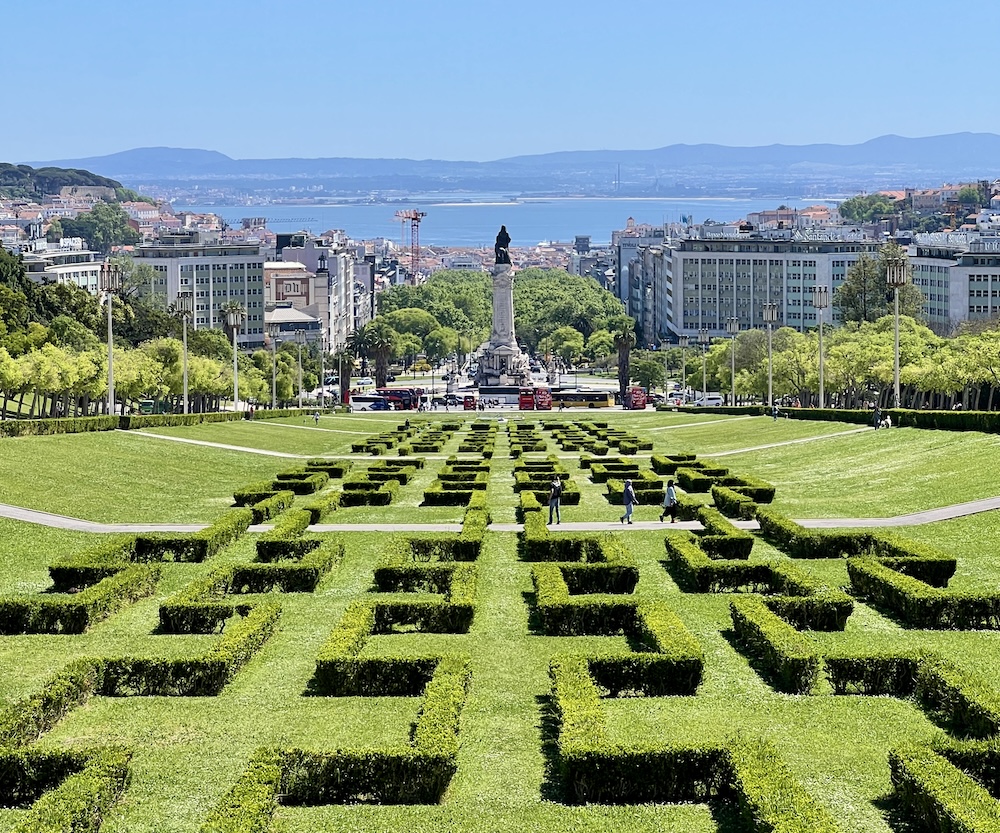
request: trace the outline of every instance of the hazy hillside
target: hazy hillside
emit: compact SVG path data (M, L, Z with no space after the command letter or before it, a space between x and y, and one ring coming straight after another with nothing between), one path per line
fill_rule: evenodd
M48 166L35 169L27 165L16 165L8 163L0 163L0 197L38 201L45 195L58 194L63 187L100 187L113 189L118 199L127 195L121 182L82 169Z
M819 144L799 146L730 147L710 144L669 146L650 150L571 151L514 157L486 162L396 159L333 158L303 159L233 159L219 152L195 149L141 148L107 156L47 163L72 168L84 167L121 180L131 186L195 186L275 194L301 188L307 181L316 196L353 195L389 190L416 192L442 190L518 193L657 195L804 194L821 190L846 193L885 187L931 187L950 181L995 177L1000 169L1000 135L959 133L923 138L884 136L856 145Z

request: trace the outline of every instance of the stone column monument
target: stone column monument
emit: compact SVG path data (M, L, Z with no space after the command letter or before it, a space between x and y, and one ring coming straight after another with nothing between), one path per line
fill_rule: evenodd
M509 253L510 238L504 225L502 226L495 243L495 263L492 270L492 328L489 341L482 347L476 382L479 387L505 385L531 385L529 358L520 350L516 340L514 324L513 297L514 272Z

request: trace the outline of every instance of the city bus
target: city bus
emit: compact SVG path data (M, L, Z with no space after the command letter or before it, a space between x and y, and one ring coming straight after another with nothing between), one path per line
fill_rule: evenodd
M570 390L552 391L552 407L602 408L614 406L614 396L612 391L584 390L574 389Z
M419 408L421 390L413 388L380 388L376 390L377 394L387 399L394 409L399 410L415 410Z
M492 407L509 405L518 406L520 402L522 388L518 386L479 386L478 391L480 401L486 403L486 407Z
M647 402L647 395L645 389L640 386L631 386L626 393L625 405L626 409L635 410L641 410L646 408Z
M519 410L551 410L552 406L552 398L551 391L545 387L524 387L520 389L519 400Z

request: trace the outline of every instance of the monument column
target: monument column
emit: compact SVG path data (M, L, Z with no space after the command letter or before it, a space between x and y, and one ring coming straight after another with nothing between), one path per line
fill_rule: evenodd
M513 293L513 282L514 276L512 264L497 263L493 266L492 275L493 296L492 305L492 330L490 340L491 344L497 346L503 345L512 347L516 345L514 328Z

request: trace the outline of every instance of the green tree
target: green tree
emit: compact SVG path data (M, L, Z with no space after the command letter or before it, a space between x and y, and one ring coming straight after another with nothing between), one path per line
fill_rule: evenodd
M960 189L956 197L958 204L965 206L978 206L984 204L983 196L978 186L966 185Z
M413 334L422 339L430 332L439 328L440 324L432 314L423 309L413 307L398 309L383 315L384 320L399 334Z
M560 357L567 364L575 363L582 353L584 345L584 337L578 330L571 326L564 326L555 330L548 338L548 344L552 352Z
M593 361L599 361L612 354L615 348L614 338L608 330L604 329L600 329L591 333L586 342L586 351Z
M887 283L888 264L893 260L903 258L903 251L896 243L889 243L882 247L876 260L863 253L848 270L844 283L835 290L833 301L834 307L838 309L844 322L873 322L893 312L893 292ZM899 290L900 314L917 318L921 315L924 299L922 292L909 281Z
M440 361L457 351L459 341L459 334L451 327L439 327L426 335L423 341L424 350L428 358L434 361Z
M846 200L838 206L839 213L844 219L854 222L871 222L880 218L893 215L897 212L897 206L895 201L892 197L882 194L872 194L853 197Z
M127 214L118 203L97 202L90 211L73 218L61 218L61 223L64 236L84 238L92 249L107 254L114 246L131 245L141 242L142 236L129 225Z
M665 375L663 363L658 359L643 357L631 363L631 375L635 381L649 392L655 387L663 387L665 383Z

